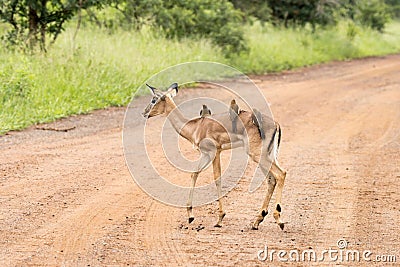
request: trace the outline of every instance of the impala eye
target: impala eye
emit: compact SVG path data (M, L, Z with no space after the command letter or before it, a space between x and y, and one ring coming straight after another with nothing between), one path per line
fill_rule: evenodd
M158 99L153 98L151 101L152 104L155 104L157 100Z

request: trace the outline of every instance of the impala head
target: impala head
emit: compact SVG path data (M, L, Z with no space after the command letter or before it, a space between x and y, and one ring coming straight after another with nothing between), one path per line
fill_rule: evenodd
M147 84L146 83L147 87L151 90L153 96L150 103L147 106L142 114L145 118L148 118L163 114L165 113L166 109L166 99L168 98L172 98L177 94L178 90L178 85L177 83L173 83L168 89L166 92L163 92Z

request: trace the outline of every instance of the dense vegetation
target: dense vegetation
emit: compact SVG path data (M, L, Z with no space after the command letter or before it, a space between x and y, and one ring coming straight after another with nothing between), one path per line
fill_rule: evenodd
M138 86L150 76L166 67L186 61L209 60L229 64L247 73L262 73L282 70L329 61L400 52L400 23L393 20L399 15L397 1L361 0L325 1L270 1L252 0L243 5L244 1L222 1L200 0L191 1L133 0L120 1L58 0L1 0L0 5L0 33L3 37L0 52L0 134L16 129L20 129L35 123L49 121L72 114L79 114L103 107L126 105Z

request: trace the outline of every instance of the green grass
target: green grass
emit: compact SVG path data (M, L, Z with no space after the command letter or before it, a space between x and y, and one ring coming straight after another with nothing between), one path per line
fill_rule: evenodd
M323 30L318 30L314 33L309 29L279 29L271 27L262 27L255 25L248 29L248 39L251 49L248 55L243 54L231 60L231 64L245 72L259 74L269 72L274 72L331 61L336 60L343 60L371 56L386 55L400 52L400 22L394 22L389 25L383 34L368 29L362 28L350 22L343 22L335 27Z
M258 25L248 26L247 37L250 47L249 53L234 56L229 59L223 57L223 53L206 41L195 41L191 40L175 41L158 38L146 31L141 33L120 31L110 35L97 29L89 28L81 29L74 44L72 43L73 27L61 35L56 43L46 55L28 55L16 52L9 52L0 47L0 134L13 130L22 129L32 124L50 121L73 114L87 113L92 110L112 106L127 105L136 89L149 77L169 66L188 61L203 60L215 61L232 65L245 73L257 73L274 72L334 60L341 60L376 55L381 55L400 52L400 22L391 23L384 34L361 28L348 22L344 22L335 27L314 33L310 30L288 29L277 29L269 26L265 27Z
M73 114L80 114L105 107L126 105L130 100L137 87L153 74L169 66L186 61L201 60L222 61L223 57L208 42L178 41L170 41L157 38L149 34L145 34L122 32L118 34L109 35L96 30L82 30L77 37L75 50L73 49L71 39L73 29L63 34L54 47L50 48L47 55L26 55L4 51L0 51L0 134L12 130L24 128L35 123L46 122Z

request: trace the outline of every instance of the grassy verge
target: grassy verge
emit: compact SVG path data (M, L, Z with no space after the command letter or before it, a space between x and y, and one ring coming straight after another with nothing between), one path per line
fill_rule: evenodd
M126 105L131 98L136 88L153 74L165 68L178 63L196 60L205 60L220 61L224 58L208 42L178 41L169 41L156 38L151 35L123 32L111 35L95 30L85 30L80 32L73 48L71 38L73 34L73 30L65 32L55 46L50 49L48 55L36 55L32 56L0 51L0 135L10 130L20 129L39 122L46 122L73 114L85 113L91 110L112 106Z
M244 54L232 59L230 63L246 73L252 73L259 74L267 72L274 72L336 60L342 60L365 57L391 54L400 52L400 22L394 22L389 25L383 34L364 28L358 26L351 22L343 22L333 28L321 30L314 32L310 30L288 29L279 29L271 27L262 27L255 25L248 29L248 38L251 49L249 54L245 55Z
M251 49L249 53L238 55L229 59L224 58L220 50L213 47L206 41L175 41L160 39L146 32L142 33L117 32L111 35L95 29L82 29L73 45L72 41L73 29L67 30L46 55L27 55L0 49L0 135L11 130L21 129L39 122L48 122L68 115L85 113L91 110L112 106L126 105L137 87L153 74L169 66L187 61L202 60L216 61L232 65L242 71L248 73L259 73L272 72L334 60L340 60L375 55L380 55L400 52L400 22L390 24L385 33L381 34L344 22L334 28L313 32L309 30L281 29L256 25L248 27L247 36Z

